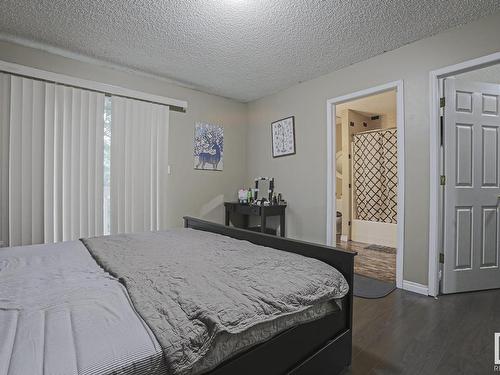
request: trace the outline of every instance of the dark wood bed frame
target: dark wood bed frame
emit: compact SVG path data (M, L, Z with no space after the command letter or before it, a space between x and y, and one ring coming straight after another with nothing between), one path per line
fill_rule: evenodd
M190 217L184 217L184 227L216 233L261 245L318 259L334 267L343 274L349 285L349 293L342 300L342 309L323 318L288 329L273 338L246 351L226 361L215 369L209 372L210 375L273 375L277 374L310 375L333 375L339 373L351 364L352 350L352 326L354 257L356 253L316 244L293 240L222 225Z

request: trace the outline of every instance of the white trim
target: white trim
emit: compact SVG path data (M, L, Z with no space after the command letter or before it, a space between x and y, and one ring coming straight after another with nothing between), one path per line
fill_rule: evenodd
M6 72L38 79L87 89L114 95L132 98L179 108L186 110L188 105L186 101L179 100L161 96L146 93L118 86L111 85L89 80L74 77L42 70L26 66L0 60L0 71Z
M438 103L439 99L439 80L433 71L430 74L430 135L430 177L429 181L430 185L430 196L429 200L430 204L429 211L429 258L428 281L429 295L436 297L439 292L439 278L438 276L439 262L438 256L439 252L439 196L440 186L439 182L440 170L439 166L440 138L440 133L439 124L434 126L439 120L439 103L435 107L433 103Z
M397 92L397 124L398 140L397 149L398 189L398 205L397 209L398 241L396 260L396 286L401 289L403 285L404 234L405 227L404 222L405 164L404 154L405 156L404 146L405 142L404 129L404 85L402 80L399 80L327 100L327 190L326 244L330 246L335 246L336 230L334 225L336 216L335 183L333 177L333 168L335 157L335 139L336 133L334 130L335 123L331 121L336 117L336 105L341 103L395 89Z
M397 220L398 230L398 242L396 258L396 286L401 289L403 282L404 258L405 224L405 136L404 87L403 80L397 82L397 137L397 160L398 182Z
M439 293L439 240L440 230L439 219L440 189L439 185L440 167L440 156L439 101L439 79L445 78L453 75L477 69L498 63L500 63L500 52L492 54L435 70L429 73L430 101L429 113L430 125L430 200L429 223L429 254L428 283L429 295L436 297Z
M335 192L336 186L333 172L333 166L335 165L336 155L335 144L336 134L335 130L336 120L334 123L332 119L336 119L335 113L335 109L329 99L326 104L327 114L327 193L326 202L327 206L326 213L326 246L334 246L336 242L336 229L332 232L335 222L335 229L336 227L336 190Z
M428 286L426 285L420 284L415 282L404 280L403 283L402 289L412 292L428 296Z

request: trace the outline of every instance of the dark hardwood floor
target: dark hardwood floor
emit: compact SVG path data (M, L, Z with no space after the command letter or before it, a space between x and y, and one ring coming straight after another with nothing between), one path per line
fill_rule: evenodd
M434 375L447 374L500 374L494 371L494 332L500 332L500 290L495 290L440 296L438 300L398 289L385 298L379 299L354 298L353 349L353 360L351 368L345 371L342 375L355 374L430 374Z

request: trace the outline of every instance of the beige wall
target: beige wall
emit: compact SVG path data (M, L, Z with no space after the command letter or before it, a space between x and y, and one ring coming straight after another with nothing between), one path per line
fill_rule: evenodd
M377 120L373 120L369 119L368 124L368 128L371 129L385 129L394 128L397 126L397 122L396 113L388 113L390 114L379 116L381 117Z
M277 188L288 201L287 224L289 237L325 243L326 230L326 100L335 97L396 80L405 80L405 138L406 194L404 279L427 285L428 249L429 164L428 75L430 70L499 51L500 47L500 13L490 17L406 46L332 73L297 85L273 95L245 104L181 87L137 74L69 59L49 53L0 41L0 59L55 72L189 101L188 113L171 112L171 123L169 155L172 172L169 182L169 222L171 226L180 225L182 214L201 216L220 222L223 216L222 201L236 198L236 190L244 185L250 186L255 176L275 176ZM192 148L194 124L197 120L224 124L225 136L224 172L195 171L193 167ZM295 115L296 125L297 155L273 159L271 153L270 122L290 115Z
M247 105L235 101L170 84L164 81L128 72L73 60L39 50L20 46L0 41L0 60L16 63L54 72L125 87L145 92L188 101L188 109L186 113L170 111L170 129L169 162L172 168L172 173L169 179L168 190L169 201L168 216L169 227L182 225L182 215L192 215L207 218L214 221L223 222L223 200L235 200L237 190L246 182L247 176L245 159L247 119ZM197 171L193 169L193 143L194 125L196 121L205 121L224 125L225 146L224 151L224 170L220 172L213 171Z
M405 120L405 160L406 174L404 279L427 285L428 267L429 162L429 71L495 52L500 51L500 13L478 21L414 43L313 80L307 81L275 94L258 100L249 104L249 127L247 148L248 152L247 163L249 177L263 175L276 177L277 189L283 192L289 204L287 215L289 237L325 243L326 238L326 103L328 99L396 80L404 80ZM296 123L297 155L273 159L271 154L270 123L276 120L294 114Z

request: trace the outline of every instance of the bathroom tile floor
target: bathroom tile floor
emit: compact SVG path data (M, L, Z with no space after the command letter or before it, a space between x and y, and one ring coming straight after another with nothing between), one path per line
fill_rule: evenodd
M338 241L336 246L340 248L357 252L358 254L355 258L355 273L365 276L389 282L395 282L396 278L396 249L384 247L383 251L379 250L367 249L371 244L350 241L346 242L342 242Z

